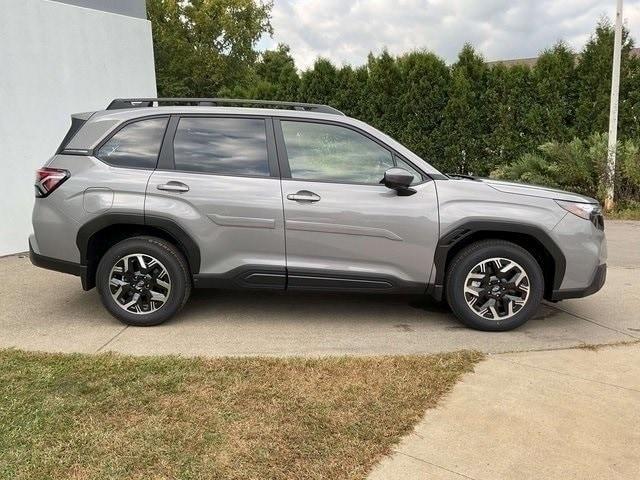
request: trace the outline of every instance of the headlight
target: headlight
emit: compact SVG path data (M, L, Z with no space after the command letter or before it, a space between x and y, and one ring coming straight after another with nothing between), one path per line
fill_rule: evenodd
M572 202L559 200L555 200L558 205L565 210L579 217L587 220L591 219L592 214L599 212L600 208L599 204L584 203Z

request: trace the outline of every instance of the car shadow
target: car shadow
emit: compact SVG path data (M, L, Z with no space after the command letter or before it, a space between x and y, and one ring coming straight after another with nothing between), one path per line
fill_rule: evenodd
M346 321L372 323L379 325L389 324L399 329L409 331L412 325L425 325L451 330L468 328L459 322L445 302L438 302L426 295L342 293L260 290L236 290L196 289L182 311L174 321L188 323L219 319L226 321L247 322L309 323L318 322L340 324ZM567 318L562 312L543 303L529 323L554 319L560 321Z
M437 302L425 295L341 293L256 290L258 291L238 290L196 289L180 315L182 321L205 316L216 316L259 319L265 321L293 319L300 322L320 317L324 320L344 321L345 317L355 321L383 322L407 320L412 322L421 321L451 322L456 320L446 304Z

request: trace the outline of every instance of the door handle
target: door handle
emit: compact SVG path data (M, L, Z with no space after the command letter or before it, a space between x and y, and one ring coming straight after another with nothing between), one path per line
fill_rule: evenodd
M189 191L189 186L181 182L175 181L170 181L165 184L159 184L157 187L158 190L161 190L175 192L185 192Z
M320 196L312 192L304 190L301 190L294 194L288 194L287 197L288 200L304 202L318 202L321 198Z

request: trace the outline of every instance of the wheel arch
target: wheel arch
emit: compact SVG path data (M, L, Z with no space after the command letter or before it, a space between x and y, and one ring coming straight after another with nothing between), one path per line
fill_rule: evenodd
M524 248L531 253L538 262L543 272L545 287L544 298L550 299L553 291L559 289L565 274L566 260L564 255L556 243L543 228L533 225L523 223L489 220L471 220L458 225L441 237L436 247L434 259L435 277L427 291L438 300L444 299L444 281L447 269L451 261L457 253L467 246L477 241L489 239L497 239L509 241Z
M112 246L124 239L140 235L149 235L162 238L174 244L186 258L192 275L200 272L200 250L196 242L174 221L161 217L138 214L107 213L99 216L86 223L78 230L76 242L80 255L80 264L86 267L86 274L83 278L83 289L88 290L95 286L95 277L98 263L103 254Z

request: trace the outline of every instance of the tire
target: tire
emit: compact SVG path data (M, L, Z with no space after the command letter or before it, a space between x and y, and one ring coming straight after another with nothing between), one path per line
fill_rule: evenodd
M507 331L519 327L532 317L538 309L544 293L544 277L540 266L534 257L523 248L510 242L499 240L482 240L467 246L456 255L448 267L445 286L447 300L454 314L467 326L478 330L489 331ZM524 278L519 273L524 273Z
M191 289L191 276L186 260L174 245L163 239L147 236L137 236L122 241L113 246L104 254L99 263L96 274L96 283L103 305L116 318L127 325L138 326L151 326L163 323L171 318L184 306L190 295Z

